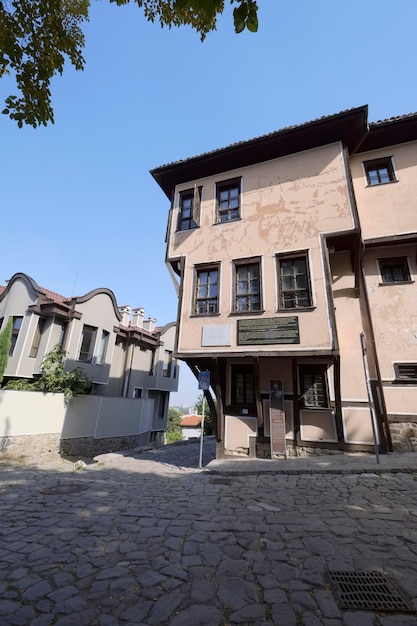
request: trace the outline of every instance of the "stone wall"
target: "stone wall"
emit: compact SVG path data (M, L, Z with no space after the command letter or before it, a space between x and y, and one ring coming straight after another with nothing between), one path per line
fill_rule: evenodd
M413 452L417 451L417 424L413 422L394 422L390 421L390 428L394 452Z
M164 445L164 431L155 431L132 436L115 437L96 439L91 437L64 439L60 439L60 434L6 436L0 437L0 457L8 454L17 457L25 457L38 458L47 455L58 455L82 458L92 458L100 454L132 449L138 447L149 445L156 448Z
M32 456L36 457L46 454L58 454L60 447L60 433L49 433L51 434L31 435L22 435L6 436L0 437L0 453L5 453L7 452L17 456Z
M120 437L113 437L98 439L90 437L80 438L62 439L60 446L60 454L66 456L92 458L100 454L130 449L151 444L151 433L147 432L139 435L126 436ZM153 440L152 445L156 447L158 444Z

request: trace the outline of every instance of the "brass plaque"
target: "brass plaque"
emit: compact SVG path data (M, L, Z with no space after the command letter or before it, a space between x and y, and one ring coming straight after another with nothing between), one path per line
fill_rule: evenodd
M237 341L238 345L271 344L299 344L300 340L298 319L297 315L288 317L244 319L237 321Z

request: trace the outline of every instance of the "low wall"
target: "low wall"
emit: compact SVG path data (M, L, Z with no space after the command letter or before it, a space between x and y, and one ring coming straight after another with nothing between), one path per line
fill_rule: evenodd
M144 399L92 396L79 396L72 399L65 406L63 394L44 394L39 392L0 390L0 450L12 449L18 453L47 450L60 452L73 456L94 456L100 453L125 449L148 444L152 440L153 445L158 445L160 438L153 436L152 429L154 406L154 399Z

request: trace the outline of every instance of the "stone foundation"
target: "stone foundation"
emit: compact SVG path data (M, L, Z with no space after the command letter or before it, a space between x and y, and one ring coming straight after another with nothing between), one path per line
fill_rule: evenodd
M413 422L390 422L390 428L394 452L413 452L417 451L417 424Z
M0 459L2 453L9 453L15 456L33 456L37 457L46 454L58 454L60 449L60 433L49 433L51 434L34 435L4 436L0 438Z
M81 438L61 439L60 454L66 456L76 457L93 458L98 455L113 452L117 452L122 450L126 450L147 445L151 445L157 447L157 441L151 441L151 431L140 435L95 439L91 437Z
M155 431L144 433L140 435L95 439L91 437L82 438L60 439L60 434L25 435L0 437L0 458L8 454L17 457L31 457L36 458L48 455L58 455L82 458L92 458L100 454L132 449L138 447L149 445L153 447L159 447L164 445L164 431Z

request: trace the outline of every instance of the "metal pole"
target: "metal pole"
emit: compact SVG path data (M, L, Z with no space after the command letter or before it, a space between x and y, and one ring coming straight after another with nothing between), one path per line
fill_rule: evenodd
M205 396L203 391L202 410L201 430L200 443L200 449L199 464L199 468L202 469L203 451L203 447L204 427L205 405Z
M370 411L372 428L374 442L374 446L376 461L377 464L379 464L379 454L377 436L377 432L375 420L375 414L373 409L373 405L372 398L370 390L369 379L366 360L366 344L365 340L364 333L360 333L360 338L362 351L362 355L365 377L368 398L368 402Z

